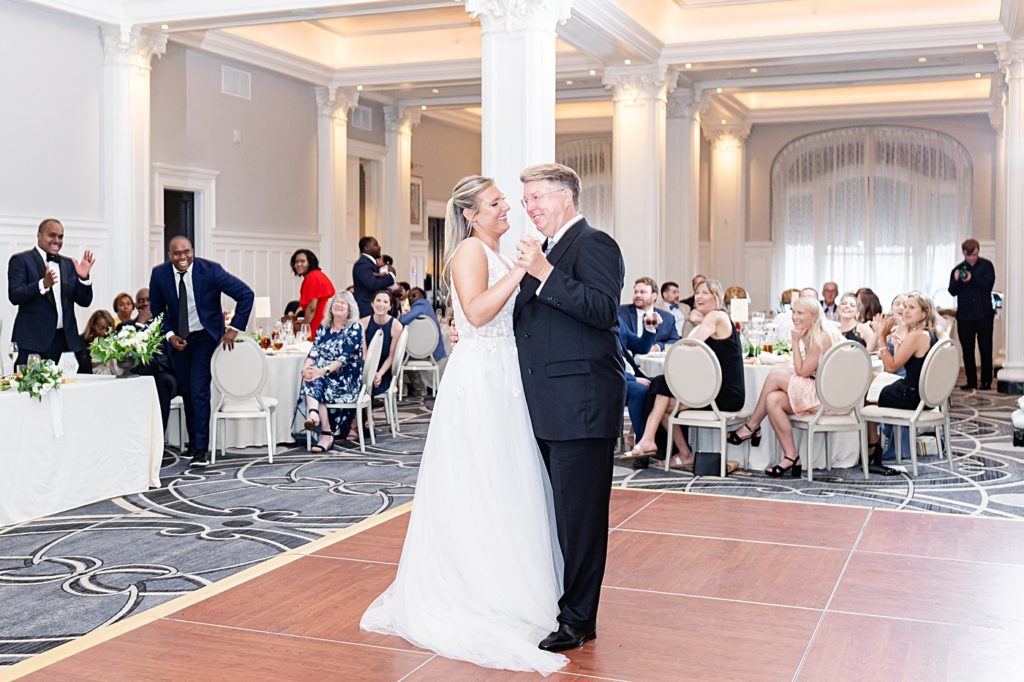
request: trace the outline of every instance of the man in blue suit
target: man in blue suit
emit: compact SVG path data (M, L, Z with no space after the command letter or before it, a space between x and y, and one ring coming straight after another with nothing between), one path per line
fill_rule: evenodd
M393 267L383 265L381 258L381 248L375 237L367 236L360 239L358 243L360 254L359 258L353 266L353 274L354 296L358 306L360 317L365 317L373 314L371 303L375 293L380 290L387 289L396 284L396 280Z
M656 329L653 343L666 345L677 342L680 338L673 316L667 311L655 308L657 285L650 277L640 277L634 284L632 304L620 306L618 310L619 324L635 335L641 334L644 327L651 327L653 319ZM638 377L645 377L634 359L634 354L627 349L626 358Z
M408 298L410 305L409 311L400 317L400 321L405 328L414 320L420 317L424 317L432 320L438 329L438 341L432 356L443 369L443 365L440 361L448 356L444 346L440 325L435 312L433 308L427 299L425 291L417 286L409 289ZM407 376L411 386L419 390L424 389L423 380L427 381L436 391L437 386L432 386L433 376L428 374L421 381L420 372L410 372Z
M164 313L164 324L171 349L171 360L184 403L186 418L194 464L201 466L208 464L208 454L211 388L210 361L218 344L231 351L237 334L245 330L254 300L253 290L239 279L226 272L219 263L194 257L191 241L180 235L171 240L168 250L169 261L153 269L150 282L150 307L154 317ZM221 304L221 294L229 295L237 304L230 328L226 329Z
M19 347L16 365L25 364L28 354L37 354L46 359L57 361L64 352L77 352L83 348L75 317L75 304L87 308L94 298L89 274L94 261L92 251L86 250L81 261L59 255L64 240L64 228L58 220L50 218L41 221L37 231L37 244L33 249L11 255L8 268L8 294L10 302L18 307L11 338Z

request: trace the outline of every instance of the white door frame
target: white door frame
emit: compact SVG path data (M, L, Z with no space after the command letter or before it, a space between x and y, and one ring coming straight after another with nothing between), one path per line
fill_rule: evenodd
M150 228L150 252L152 260L151 267L164 261L163 245L164 231L164 202L163 193L165 189L194 192L195 197L195 229L196 243L194 247L197 256L212 258L213 252L213 232L216 227L216 181L219 171L158 163L153 163L153 216Z

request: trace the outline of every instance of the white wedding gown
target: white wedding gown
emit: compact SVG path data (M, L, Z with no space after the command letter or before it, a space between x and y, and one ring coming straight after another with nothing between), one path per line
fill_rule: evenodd
M361 621L362 629L401 636L413 644L443 656L493 668L550 674L569 662L565 656L537 649L538 642L557 628L558 601L562 590L562 559L558 545L549 479L535 440L524 396L512 323L513 295L491 322L477 328L467 323L453 286L452 298L459 340L451 356L439 388L423 452L409 527L396 579L368 608ZM484 246L489 262L488 286L493 286L509 269L506 259Z

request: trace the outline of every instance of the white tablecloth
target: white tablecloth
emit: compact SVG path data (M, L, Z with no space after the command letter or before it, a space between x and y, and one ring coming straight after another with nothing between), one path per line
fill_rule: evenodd
M306 357L305 353L289 353L276 354L267 356L268 378L263 391L264 396L276 398L278 402L276 413L277 442L292 442L293 419L300 386L300 372ZM261 419L247 419L225 421L226 447L266 446L265 422ZM211 416L221 396L215 386L211 386ZM218 437L218 449L221 444Z
M839 432L837 433L816 435L813 451L814 468L825 468L825 438L829 437L829 449L831 465L838 468L860 466L860 442L857 432ZM763 469L781 460L782 454L770 422L766 417L761 425L762 439L760 447L750 447L748 467L752 469ZM745 411L752 412L764 383L772 370L781 369L792 372L792 365L750 365L744 364L745 390ZM656 353L636 358L641 369L648 377L660 376L664 370L665 353ZM706 429L699 429L698 434L699 441L696 448L691 440L691 448L704 451L717 450L717 435ZM727 445L727 458L733 460L742 461L745 446ZM798 450L803 458L806 432L793 429Z
M74 382L61 386L63 437L54 439L48 397L41 402L13 391L0 392L0 527L56 513L101 500L141 492L160 485L159 471L163 453L162 423L155 383L151 377L122 378L76 375Z

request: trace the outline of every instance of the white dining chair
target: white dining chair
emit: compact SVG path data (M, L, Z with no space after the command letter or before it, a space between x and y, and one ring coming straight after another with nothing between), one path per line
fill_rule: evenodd
M227 351L222 346L218 346L211 359L211 374L213 383L220 394L220 399L211 416L211 463L216 461L219 428L225 421L235 419L264 419L266 427L268 457L271 464L276 446L276 420L275 415L278 402L277 398L261 395L267 381L268 371L266 355L257 343L249 337L240 335L235 340L233 350ZM221 453L225 453L225 435L220 433Z
M175 415L178 429L179 453L182 454L186 451L185 441L187 433L187 427L184 409L184 402L182 396L174 396L170 402L170 406L169 415Z
M729 427L739 425L750 415L749 411L728 412L720 410L714 401L722 385L722 370L719 362L713 351L702 341L686 338L671 346L665 358L664 373L667 384L677 403L668 420L669 431L665 464L666 472L670 469L673 445L672 430L675 426L686 426L697 429L716 429L719 433L720 477L726 477L726 466L727 434ZM745 449L744 456L744 467L747 463L748 453Z
M363 379L362 385L355 401L347 403L330 403L325 406L329 409L350 409L355 410L355 414L360 450L365 453L365 441L362 426L362 416L364 408L367 413L367 419L370 430L371 443L376 446L375 431L372 406L372 398L373 378L376 373L382 351L383 341L383 334L379 332L373 335L367 347L367 351L364 358ZM307 452L312 446L312 433L307 431Z
M399 399L404 398L404 373L409 372L423 372L431 374L433 380L432 393L436 397L440 379L440 367L433 355L440 337L437 325L430 318L420 317L411 321L405 328L404 333L409 335L406 352L398 371Z
M918 475L916 437L919 429L932 430L936 433L940 458L944 446L951 473L953 469L950 432L949 398L956 385L960 368L960 357L952 340L944 339L937 342L926 354L919 381L920 402L915 409L886 408L875 405L865 406L860 413L868 421L896 426L909 427L912 469L913 477ZM897 463L902 459L902 439L897 436L896 443ZM941 430L942 438L938 437Z
M831 469L828 433L850 431L859 433L861 462L865 479L869 478L866 422L861 415L864 398L872 379L871 358L864 346L854 341L848 340L833 345L821 358L816 374L815 384L820 406L814 414L790 415L790 422L794 428L807 431L803 460L809 482L813 480L813 437L818 433L825 434L825 463L827 469Z
M381 396L384 403L386 418L391 428L392 438L396 437L400 430L398 420L397 406L399 390L402 380L399 372L392 371L392 380L390 386ZM400 367L405 357L409 336L407 329L403 329L397 340L394 361Z

